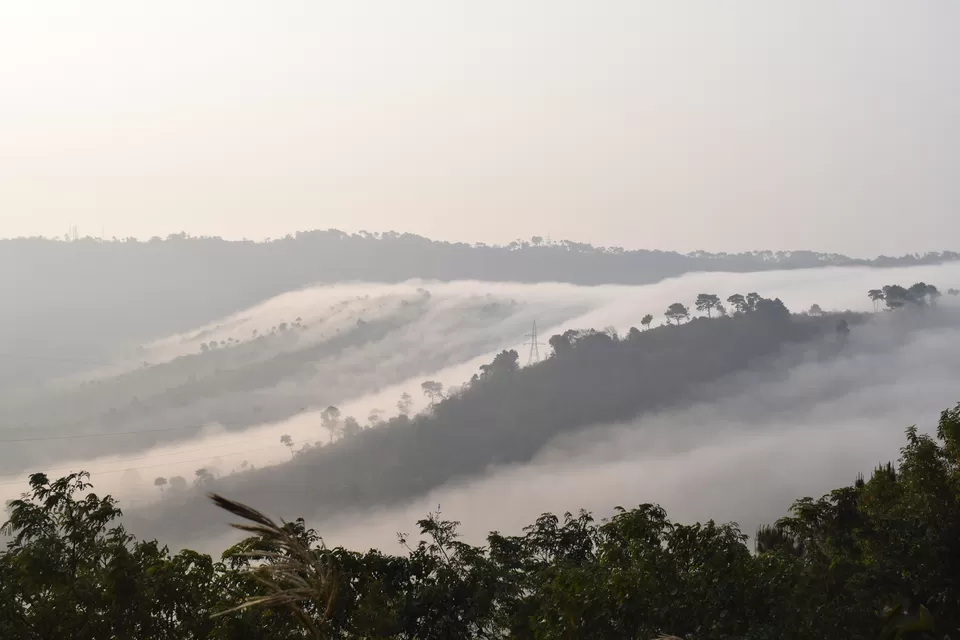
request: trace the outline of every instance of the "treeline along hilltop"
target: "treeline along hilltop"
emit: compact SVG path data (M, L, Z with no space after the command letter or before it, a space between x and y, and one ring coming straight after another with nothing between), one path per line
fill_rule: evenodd
M0 347L69 359L98 359L115 348L194 328L276 295L312 284L361 281L391 283L415 279L446 281L463 280L530 282L563 282L585 285L608 284L646 284L692 271L725 271L740 272L832 266L910 266L955 261L960 255L951 251L864 260L813 251L724 253L656 251L598 247L571 241L549 241L539 236L501 246L435 241L409 233L347 233L331 230L303 232L266 242L230 241L214 237L191 237L183 233L148 240L69 237L64 239L24 238L0 240L0 299L20 301L0 317ZM23 363L18 370L20 380L43 362Z

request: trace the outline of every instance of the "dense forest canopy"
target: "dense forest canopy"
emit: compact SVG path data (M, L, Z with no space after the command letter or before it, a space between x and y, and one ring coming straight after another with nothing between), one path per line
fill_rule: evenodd
M492 532L483 547L458 541L457 524L432 513L418 523L422 541L402 538L405 554L326 548L318 534L301 520L277 524L250 507L214 496L251 536L216 559L188 550L173 554L158 542L136 540L117 523L121 508L112 497L95 494L84 472L53 480L36 473L24 498L10 504L4 531L13 537L0 557L0 637L31 639L154 638L158 640L332 638L650 638L667 633L690 639L873 638L948 638L960 631L960 500L960 405L942 413L934 439L909 427L898 463L879 466L871 475L816 499L802 498L775 524L758 530L752 540L733 523L678 524L654 503L620 510L608 521L596 522L589 513L541 516L518 536Z

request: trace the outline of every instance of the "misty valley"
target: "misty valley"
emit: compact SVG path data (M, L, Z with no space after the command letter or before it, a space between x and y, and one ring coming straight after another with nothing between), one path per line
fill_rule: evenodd
M0 640L960 640L960 184L956 151L960 146L960 2L707 0L496 0L46 1L0 2Z
M956 384L960 368L960 265L950 253L876 262L808 255L643 255L535 240L506 248L455 246L392 235L299 235L287 241L293 253L338 236L351 247L336 271L323 262L262 263L275 272L248 287L240 274L168 285L157 275L142 281L140 295L165 305L162 315L124 305L132 294L84 280L64 299L56 299L39 268L34 309L89 303L75 325L61 313L57 338L36 349L52 318L31 324L33 309L12 310L0 377L0 495L6 503L0 560L0 638L591 638L675 636L686 638L875 638L957 629L960 593L952 578L960 567L960 417ZM164 264L176 253L216 256L278 248L178 237L152 242L42 242L32 261L58 251L91 274L121 278L107 267L116 251ZM506 259L485 279L460 258L435 272L415 264L388 277L360 259L364 243L382 243L386 251L474 253L501 252ZM660 261L661 273L633 270L640 259ZM535 270L555 260L554 280Z

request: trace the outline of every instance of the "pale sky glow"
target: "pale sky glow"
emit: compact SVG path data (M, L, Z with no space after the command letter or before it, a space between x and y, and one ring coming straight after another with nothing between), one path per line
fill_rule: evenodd
M0 0L0 236L62 235L72 223L91 235L148 237L173 232L259 238L312 228L410 231L442 239L499 242L539 234L603 244L684 250L813 249L868 255L960 247L960 72L960 4L946 1L607 0L603 2L414 0L373 2L169 0L161 3L109 0L26 2Z

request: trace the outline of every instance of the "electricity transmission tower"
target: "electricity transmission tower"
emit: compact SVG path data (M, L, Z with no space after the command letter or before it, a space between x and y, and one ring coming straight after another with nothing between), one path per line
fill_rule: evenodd
M524 336L529 339L529 342L522 343L526 346L529 345L530 349L527 365L540 361L539 346L544 345L538 341L538 335L536 322L534 320L531 333Z

